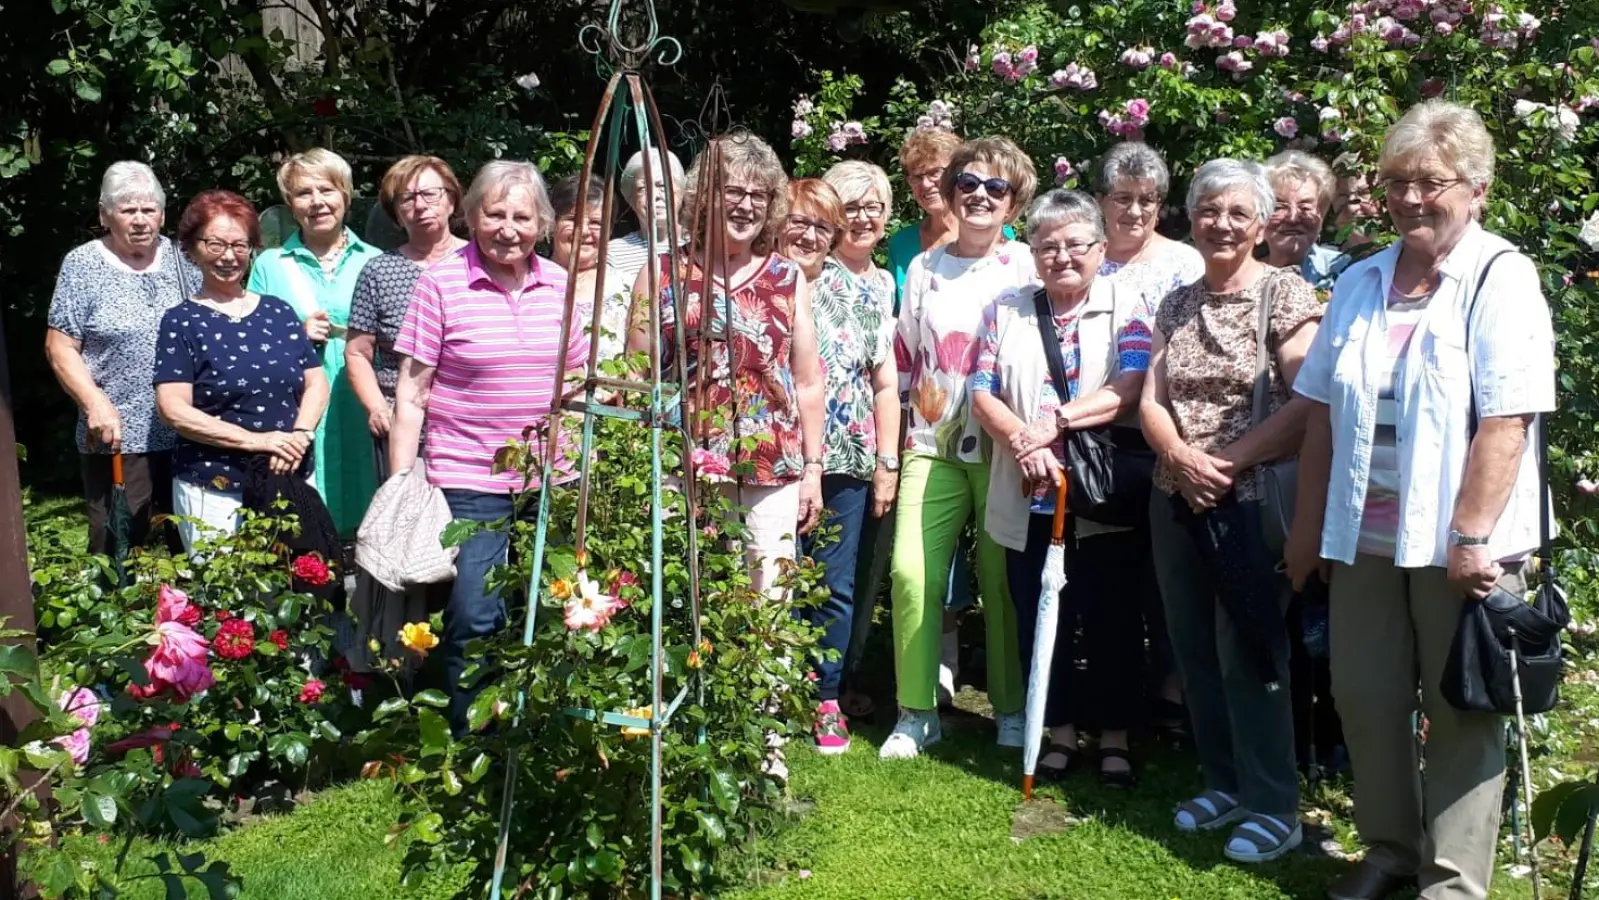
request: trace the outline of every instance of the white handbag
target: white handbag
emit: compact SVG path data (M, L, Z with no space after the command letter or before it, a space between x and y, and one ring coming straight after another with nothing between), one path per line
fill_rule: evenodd
M443 532L452 518L442 491L428 482L423 464L419 461L411 470L393 475L378 489L358 530L355 555L356 563L386 588L399 592L405 585L440 583L454 578L457 547L444 548L441 540Z

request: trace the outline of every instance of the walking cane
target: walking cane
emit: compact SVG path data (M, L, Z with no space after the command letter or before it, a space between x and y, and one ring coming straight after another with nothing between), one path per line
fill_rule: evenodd
M1509 626L1509 644L1513 694L1517 723L1517 733L1520 761L1520 771L1526 808L1531 811L1533 796L1530 774L1522 691L1519 674L1516 634L1514 626ZM1534 900L1541 900L1541 887L1536 844L1529 841L1528 849Z

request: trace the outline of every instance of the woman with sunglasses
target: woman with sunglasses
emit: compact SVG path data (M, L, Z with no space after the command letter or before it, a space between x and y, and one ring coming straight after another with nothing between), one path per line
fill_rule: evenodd
M977 534L977 568L987 623L988 694L996 711L1000 746L1019 747L1022 742L1024 689L1019 668L1015 616L1007 591L1004 550L987 535L984 522L989 475L988 456L980 426L971 414L967 385L976 367L985 311L1002 293L1032 283L1037 275L1029 247L1006 237L1003 230L1031 200L1037 185L1032 160L1007 138L990 137L963 143L952 155L941 185L943 200L954 208L959 230L954 242L918 256L909 268L894 341L901 388L910 411L892 558L894 642L900 719L880 751L883 758L913 758L942 736L936 707L944 600L951 560L963 529L975 518Z

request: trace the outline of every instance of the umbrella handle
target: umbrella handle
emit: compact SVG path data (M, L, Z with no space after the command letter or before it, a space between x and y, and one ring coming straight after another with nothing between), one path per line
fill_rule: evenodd
M1069 478L1065 471L1061 470L1057 479L1057 493L1053 517L1051 536L1051 543L1057 545L1062 544L1066 516Z
M123 468L123 458L121 453L113 453L111 459L111 477L113 485L119 487L125 487L125 482Z

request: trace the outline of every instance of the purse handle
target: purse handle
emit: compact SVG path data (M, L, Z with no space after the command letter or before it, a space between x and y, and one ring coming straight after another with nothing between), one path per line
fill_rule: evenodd
M1534 431L1537 442L1537 451L1539 522L1539 549L1540 571L1546 583L1553 584L1555 576L1552 548L1552 535L1547 444L1548 428L1546 415L1538 412L1535 416ZM1468 433L1470 439L1474 439L1478 430L1479 418L1475 388L1475 363L1473 337L1473 326L1477 304L1492 266L1500 257L1515 254L1515 250L1500 250L1490 257L1482 269L1468 306L1465 327L1465 344L1468 357L1471 393Z
M1279 278L1269 271L1264 277L1272 280L1262 285L1257 319L1256 336L1257 340L1255 378L1252 394L1251 429L1258 426L1266 419L1269 400L1270 368L1270 356L1268 348L1270 315Z
M1070 402L1069 383L1065 373L1064 361L1058 336L1055 332L1053 310L1045 288L1039 286L1034 293L1033 300L1039 333L1052 381L1062 406Z

